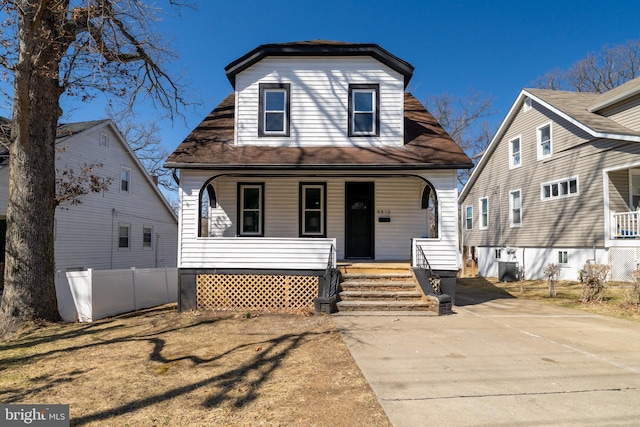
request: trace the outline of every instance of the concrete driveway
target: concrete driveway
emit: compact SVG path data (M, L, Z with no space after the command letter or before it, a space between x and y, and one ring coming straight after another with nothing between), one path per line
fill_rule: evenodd
M408 315L388 315L334 316L334 320L353 356L395 427L424 426L640 426L640 323L606 317L529 301L477 293L463 289L457 294L455 314L441 317Z

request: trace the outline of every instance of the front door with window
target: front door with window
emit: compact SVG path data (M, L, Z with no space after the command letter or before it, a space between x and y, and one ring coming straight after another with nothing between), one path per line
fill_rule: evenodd
M345 209L346 213L345 224L345 258L374 258L374 232L373 228L374 222L374 182L347 182L345 186Z

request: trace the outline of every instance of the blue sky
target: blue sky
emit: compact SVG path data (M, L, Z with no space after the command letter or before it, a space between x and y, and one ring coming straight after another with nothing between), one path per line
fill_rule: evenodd
M232 89L224 72L224 66L261 44L320 39L377 44L416 67L407 90L423 102L430 95L446 93L461 96L472 90L494 96L495 124L499 124L522 88L529 87L538 77L555 68L565 69L588 53L600 51L604 45L614 46L640 37L640 4L637 0L611 1L498 1L368 0L287 1L283 0L201 0L196 11L185 9L179 14L169 8L161 26L165 38L174 40L172 46L180 57L171 70L190 82L190 93L204 100L203 104L188 115L186 121L161 122L163 143L171 153L182 140ZM77 109L62 119L66 121L92 120L105 117L97 100L93 107ZM153 111L147 110L144 120L155 119Z

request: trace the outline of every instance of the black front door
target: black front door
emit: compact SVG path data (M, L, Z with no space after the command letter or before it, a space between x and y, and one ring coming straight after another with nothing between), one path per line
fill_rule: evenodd
M346 214L345 223L345 244L346 242L345 255L346 258L374 258L374 233L373 229L374 211L374 182L347 182L345 186L345 210Z

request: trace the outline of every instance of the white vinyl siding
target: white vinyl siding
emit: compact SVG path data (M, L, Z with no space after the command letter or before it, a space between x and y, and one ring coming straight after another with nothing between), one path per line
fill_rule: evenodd
M236 141L238 145L279 145L316 146L322 145L345 146L359 145L364 146L402 146L404 127L403 112L404 94L404 84L402 75L371 58L285 58L269 57L236 75ZM258 138L258 123L259 83L290 83L290 120L292 124L289 137ZM350 84L379 84L380 120L379 136L363 137L348 137L348 105Z
M326 209L327 221L326 238L335 238L338 259L344 259L344 189L346 181L361 181L374 182L376 214L374 220L376 260L409 260L411 255L411 239L425 236L427 232L426 210L421 208L423 181L415 177L385 177L365 178L354 175L350 177L332 177L320 178L326 183L327 203ZM262 175L241 178L217 177L215 184L218 206L213 212L216 217L211 221L214 227L211 234L232 239L236 236L237 182L262 180L264 184L265 203L264 214L264 238L290 239L299 238L299 205L300 183L308 182L310 178L301 173L299 176L281 177L270 177ZM197 237L197 210L200 188L215 172L182 170L181 179L182 226L180 233L180 257L179 266L183 268L198 268L212 266L204 261L210 257L209 251L222 244L213 237ZM428 239L431 248L437 248L440 266L457 269L457 189L455 171L433 171L424 175L436 187L439 210L439 239ZM378 222L380 216L390 217L390 222ZM217 223L221 228L215 229Z

